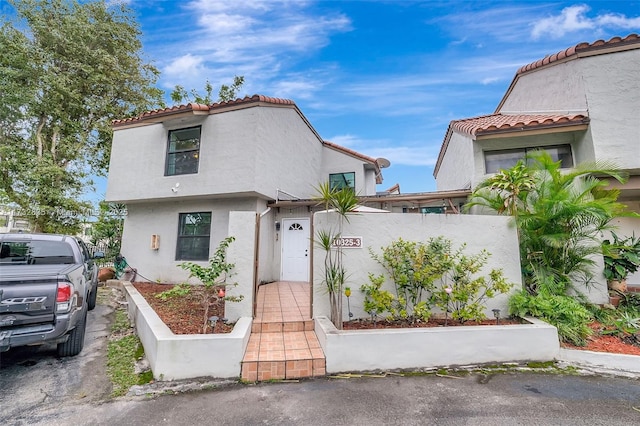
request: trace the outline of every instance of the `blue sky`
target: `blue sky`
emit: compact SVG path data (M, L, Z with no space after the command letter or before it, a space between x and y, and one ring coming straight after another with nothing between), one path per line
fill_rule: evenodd
M640 1L547 2L525 1L220 1L213 0L167 1L128 0L128 4L136 13L142 29L145 55L162 71L160 86L168 93L175 84L202 90L207 79L217 86L231 82L234 75L243 75L246 82L240 95L262 94L294 100L322 137L370 156L388 158L391 162L379 191L400 183L402 193L434 191L433 167L450 120L492 113L520 66L584 41L591 42L640 32Z

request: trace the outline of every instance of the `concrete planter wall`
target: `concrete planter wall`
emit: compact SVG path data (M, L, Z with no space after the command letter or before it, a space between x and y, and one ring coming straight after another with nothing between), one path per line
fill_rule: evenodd
M241 363L250 335L252 319L245 317L240 318L236 323L232 332L227 334L193 335L176 335L168 328L142 296L131 283L123 282L122 284L128 304L128 315L135 323L137 333L144 347L146 356L156 379L161 380L175 380L206 376L221 378L236 378L240 376L241 370Z
M511 362L538 361L551 361L558 358L560 347L556 328L533 318L527 318L528 324L503 326L465 326L429 328L361 330L338 331L327 317L316 317L315 322L315 330L326 357L326 373L354 371L424 368Z

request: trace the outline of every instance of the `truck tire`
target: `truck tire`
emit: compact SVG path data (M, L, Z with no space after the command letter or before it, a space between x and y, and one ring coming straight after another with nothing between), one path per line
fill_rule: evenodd
M88 299L87 303L88 305L88 310L92 310L96 307L97 297L97 284L94 286L92 286Z
M84 309L81 319L75 328L69 333L69 337L67 341L57 345L57 353L59 357L75 356L82 351L84 344L85 331L86 327L87 309Z

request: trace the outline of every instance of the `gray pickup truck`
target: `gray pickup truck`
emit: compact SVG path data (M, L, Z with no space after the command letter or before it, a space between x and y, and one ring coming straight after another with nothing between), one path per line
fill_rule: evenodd
M74 356L81 352L84 342L87 312L95 307L97 294L97 277L98 269L86 246L82 241L70 236L46 234L0 234L0 352L7 351L12 347L50 343L57 344L57 356Z

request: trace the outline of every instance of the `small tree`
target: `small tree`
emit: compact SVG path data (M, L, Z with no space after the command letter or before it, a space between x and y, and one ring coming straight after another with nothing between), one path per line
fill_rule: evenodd
M204 266L191 262L184 262L178 265L183 269L189 271L189 278L196 278L203 284L200 286L190 286L187 284L183 284L160 294L160 298L165 298L173 296L185 296L190 293L195 292L200 303L204 310L202 334L206 333L209 320L209 310L211 306L224 300L236 302L243 300L243 295L235 296L230 296L226 294L226 287L231 286L237 286L237 283L230 284L225 281L230 277L235 264L228 263L226 259L226 251L229 246L235 239L234 237L228 237L221 241L212 258L210 258L208 266Z

